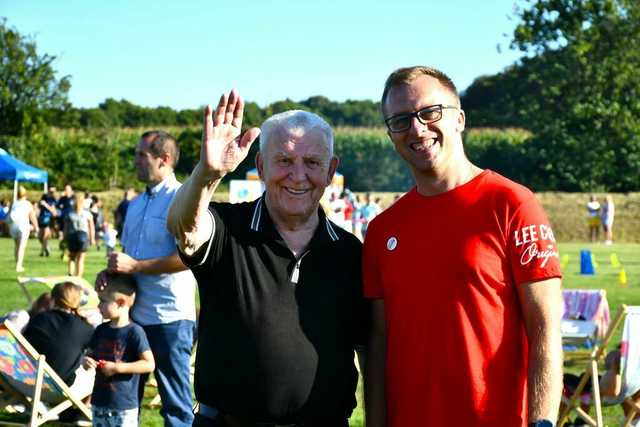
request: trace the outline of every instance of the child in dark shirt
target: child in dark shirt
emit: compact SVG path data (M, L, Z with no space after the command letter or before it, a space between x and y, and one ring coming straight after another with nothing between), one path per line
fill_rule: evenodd
M135 300L136 284L134 276L107 272L104 276L107 286L99 295L100 302L99 307L102 316L109 321L98 326L93 334L89 347L90 349L83 363L86 368L96 368L96 375L92 397L93 425L102 427L131 426L138 426L138 390L140 374L152 372L156 366L143 328L130 320L129 311Z

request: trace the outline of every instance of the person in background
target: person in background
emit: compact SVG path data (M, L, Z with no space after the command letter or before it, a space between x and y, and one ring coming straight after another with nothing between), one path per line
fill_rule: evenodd
M67 215L65 219L64 233L66 245L69 251L68 267L69 275L82 277L84 272L84 266L86 254L88 247L94 244L94 238L95 234L94 227L93 218L90 212L83 208L85 200L83 192L75 192L73 200L73 209Z
M95 234L94 239L97 250L100 250L100 244L103 239L104 233L104 214L102 206L102 202L98 196L94 194L91 197L92 202L89 210L93 218Z
M610 246L613 242L613 233L612 229L614 220L615 212L615 208L612 195L607 195L601 209L601 220L605 237L605 244Z
M9 227L8 222L8 217L9 209L10 205L8 199L0 199L0 236L8 235L9 231L8 230Z
M14 310L8 313L2 318L0 319L0 323L5 320L10 320L22 333L31 318L42 312L46 311L52 308L52 300L50 292L44 292L37 298L33 302L29 311L21 309L19 310Z
M41 246L40 256L50 256L50 251L48 242L52 235L52 231L55 226L55 220L58 214L57 209L56 188L52 186L48 188L48 192L42 195L38 205L39 209L38 220L39 231L38 236Z
M328 209L329 211L328 218L332 221L337 225L344 228L344 220L345 216L344 214L344 210L346 206L342 198L337 196L336 192L331 192L330 196Z
M137 286L134 276L107 272L104 276L106 287L99 294L99 310L106 322L98 325L92 337L87 354L83 362L84 369L96 369L96 374L92 397L92 406L93 426L125 427L138 425L139 409L138 393L141 374L148 374L154 370L155 362L145 333L141 326L131 321L129 313L134 303Z
M8 216L10 222L9 229L10 234L14 241L15 272L24 272L24 259L27 243L29 239L32 227L37 233L39 229L33 204L27 198L27 190L21 185L18 190L18 195L17 199L11 206Z
M354 212L354 207L348 194L345 190L341 195L344 205L344 211L343 209L344 217L344 223L343 228L348 231L352 233L353 225L352 221Z
M605 370L599 378L599 384L600 396L607 399L612 400L618 397L622 391L621 358L621 350L618 348L607 353L604 362ZM579 376L571 373L565 373L563 376L563 394L566 398L570 398L575 392L581 380L584 373ZM580 407L587 413L589 413L593 398L592 393L592 382L590 379L586 384L580 397L581 401ZM631 395L628 399L625 399L620 403L625 419L634 407L640 404L640 389ZM589 425L578 416L574 422L569 422L564 424L565 427L575 426L575 427ZM640 414L637 414L633 419L629 425L635 427L640 425ZM560 412L567 408L563 401Z
M589 233L589 240L594 243L599 241L599 233L601 224L600 220L600 212L601 206L597 199L595 195L591 195L589 201L586 206L587 210L587 217Z
M123 252L113 252L108 259L108 271L118 273L134 274L138 285L137 299L131 314L133 320L142 326L145 331L155 359L156 368L154 373L162 403L160 412L167 427L191 426L193 418L190 377L190 364L195 324L195 278L179 258L175 239L168 231L166 226L169 207L181 184L177 180L174 172L181 152L177 140L167 132L152 130L142 134L135 151L135 166L138 179L146 185L146 190L128 204L121 241ZM144 375L140 381L139 400L142 401L145 383L148 376ZM96 287L99 292L102 284L98 281Z
M561 273L557 245L544 211L531 191L489 170L482 170L470 162L464 151L462 134L465 128L465 117L456 88L450 78L435 68L418 66L395 70L386 81L381 103L389 138L414 177L416 186L373 220L369 225L364 245L363 268L365 296L372 299L373 321L367 368L367 427L445 426L508 427L553 426L557 417L562 387L562 355L560 319L562 310Z
M32 317L24 331L24 336L38 352L46 357L46 361L70 388L79 394L84 396L89 394L93 386L95 371L91 369L86 371L81 365L82 358L85 350L88 346L94 330L92 326L82 317L78 313L82 295L82 288L70 282L64 282L55 285L51 292L53 303L53 309L42 312Z
M130 202L135 196L135 190L132 188L128 188L123 195L123 199L119 203L117 207L114 212L115 227L118 236L122 236L122 233L128 207Z
M366 193L365 198L365 202L361 209L361 221L362 225L360 231L364 240L368 230L369 223L378 215L383 211L376 201L372 199L371 193Z
M117 232L113 226L113 224L105 221L104 226L104 241L106 252L108 258L114 251L116 247L117 241Z
M352 216L352 233L362 241L363 240L362 233L362 222L363 208L364 206L361 200L360 195L355 195L352 201L354 210Z
M71 211L73 206L73 197L74 193L71 184L66 184L63 189L63 193L58 200L57 208L58 210L58 229L59 233L58 236L60 241L64 243L64 226L65 220L67 216ZM64 246L63 251L63 257L64 255Z
M84 197L83 208L88 211L90 211L94 201L93 200L92 193L91 195L90 191L86 190L84 193Z

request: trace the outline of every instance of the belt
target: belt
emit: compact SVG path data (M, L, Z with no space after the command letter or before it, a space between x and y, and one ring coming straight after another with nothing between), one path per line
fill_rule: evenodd
M269 422L255 422L243 420L230 414L223 414L215 408L211 406L202 403L198 403L195 413L213 420L220 418L230 427L303 427L304 424L293 423L285 424L281 424Z
M195 413L210 419L223 421L225 427L304 427L309 426L309 427L326 425L324 421L330 421L328 420L311 420L307 422L288 423L268 422L258 422L249 420L229 414L222 413L215 408L206 404L198 403ZM330 420L333 421L346 421L342 418L339 420Z

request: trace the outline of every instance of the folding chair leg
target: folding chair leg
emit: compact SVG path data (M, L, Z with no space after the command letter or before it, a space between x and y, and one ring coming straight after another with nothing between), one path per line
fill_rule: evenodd
M597 421L594 419L586 412L582 409L582 408L579 407L575 408L576 414L578 414L581 419L587 424L592 427L597 427Z
M567 422L570 415L573 410L580 413L581 416L586 420L592 421L593 419L580 408L580 398L582 391L589 380L591 376L592 371L588 369L582 377L578 385L573 393L570 398L565 398L563 395L562 399L565 404L565 408L560 414L558 420L558 426L562 426L563 424Z
M597 360L592 360L591 363L592 394L596 415L596 427L603 427L604 425L603 421L601 399L599 385L599 381L597 367Z
M41 394L42 387L44 380L44 364L42 363L45 359L45 357L41 355L38 359L38 364L36 376L36 381L34 390L34 394L32 402L32 408L30 422L29 427L36 427L40 425L40 416L39 409Z
M628 398L625 402L629 407L629 412L626 417L624 424L624 427L628 427L631 426L631 423L637 414L640 413L640 404L636 403L633 399L634 398Z

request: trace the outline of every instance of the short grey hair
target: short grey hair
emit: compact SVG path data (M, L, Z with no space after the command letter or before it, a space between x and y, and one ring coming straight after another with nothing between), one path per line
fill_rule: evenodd
M317 130L321 132L324 137L325 142L329 152L329 156L333 158L333 132L329 124L322 118L318 115L307 111L299 110L291 110L273 115L262 124L260 138L260 151L264 156L266 148L279 130L291 133L297 133L299 132L306 133L312 130Z

